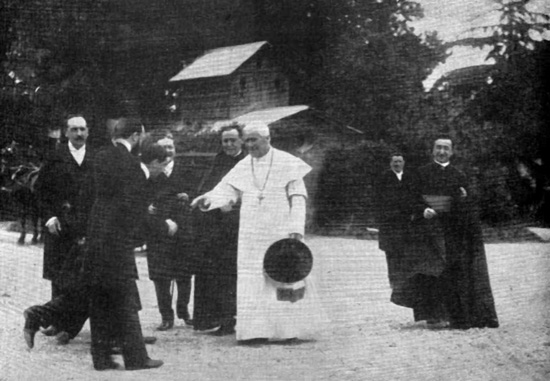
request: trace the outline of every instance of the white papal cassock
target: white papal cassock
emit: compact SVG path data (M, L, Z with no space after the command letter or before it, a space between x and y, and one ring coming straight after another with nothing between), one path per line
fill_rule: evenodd
M303 178L312 169L305 162L283 151L271 148L267 154L260 158L254 158L249 155L237 164L207 196L211 203L209 209L224 208L241 199L240 222L238 246L237 314L236 340L247 340L257 338L281 339L296 338L307 339L320 330L325 318L320 303L313 276L309 275L305 280L305 298L295 302L277 300L276 284L265 275L263 268L264 254L271 244L283 238L288 238L290 233L304 234L305 216L305 200L307 194ZM304 197L293 197L291 206L291 197L296 195Z

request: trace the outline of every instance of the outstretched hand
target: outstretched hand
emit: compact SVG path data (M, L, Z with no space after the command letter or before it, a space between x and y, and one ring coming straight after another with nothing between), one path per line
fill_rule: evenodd
M201 195L194 199L190 204L191 208L195 208L198 207L201 211L205 211L209 208L210 204L211 204L206 195Z

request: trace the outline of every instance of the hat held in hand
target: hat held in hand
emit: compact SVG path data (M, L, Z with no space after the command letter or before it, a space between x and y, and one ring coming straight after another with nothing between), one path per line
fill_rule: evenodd
M287 238L274 242L267 250L264 259L264 270L268 277L277 282L284 283L296 283L306 278L312 270L313 262L313 257L309 248L302 242L295 239Z

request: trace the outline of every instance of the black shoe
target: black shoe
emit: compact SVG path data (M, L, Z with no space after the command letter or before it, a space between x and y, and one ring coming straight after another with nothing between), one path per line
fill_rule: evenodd
M25 319L25 323L23 332L25 341L28 347L28 348L32 349L34 346L34 339L35 335L39 328L39 324L38 320L36 316L33 312L32 307L27 309L23 313Z
M136 370L149 369L158 368L162 366L163 365L163 361L159 360L155 360L148 358L143 364L135 366L128 366L127 365L126 370Z
M194 323L189 314L188 311L184 311L182 314L178 313L178 318L184 320L185 324L189 326L193 326Z
M235 334L235 329L233 325L221 325L220 328L213 332L212 333L213 336L225 336Z
M166 331L173 328L174 324L174 321L164 320L163 320L161 324L155 329L158 331Z
M56 337L58 345L67 345L70 341L71 339L67 331L62 331L56 335Z
M218 321L214 322L212 322L204 323L199 325L195 323L194 323L193 327L195 331L209 331L217 328L221 326L221 323Z
M144 336L143 339L144 343L147 344L155 344L157 340L157 338L153 336Z
M54 326L51 326L41 331L45 336L55 336L59 333L58 329Z
M189 326L194 326L194 322L193 319L183 319L185 324Z
M270 341L266 338L254 338L256 339L240 340L236 342L238 343L236 344L241 345L251 346L258 345L266 344Z
M32 349L34 346L34 338L37 331L25 328L23 331L25 341L29 349Z
M121 369L121 368L120 364L116 363L116 362L109 358L109 359L102 360L97 362L98 363L94 363L94 368L99 371L108 370Z

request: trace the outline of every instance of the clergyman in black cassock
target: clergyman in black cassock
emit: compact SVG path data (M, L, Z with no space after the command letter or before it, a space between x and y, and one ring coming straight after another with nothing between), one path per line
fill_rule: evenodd
M415 320L425 320L429 322L448 322L451 328L466 329L473 327L486 327L495 328L499 325L490 283L481 229L474 200L468 189L466 176L449 161L453 153L452 141L447 137L435 140L433 152L434 162L418 169L420 192L431 207L424 211L424 222L416 250L419 258L424 260L424 270L411 277L409 306L413 308Z
M194 315L194 329L199 330L205 330L214 328L220 324L219 334L229 334L234 332L236 310L237 266L237 248L239 225L239 205L234 205L231 210L216 210L209 213L202 213L197 210L194 214L196 247L199 252L198 265L195 274ZM221 139L222 143L222 152L217 154L209 170L205 176L198 190L198 194L211 190L236 164L246 156L242 149L242 141L240 135L240 130L236 124L222 129Z

